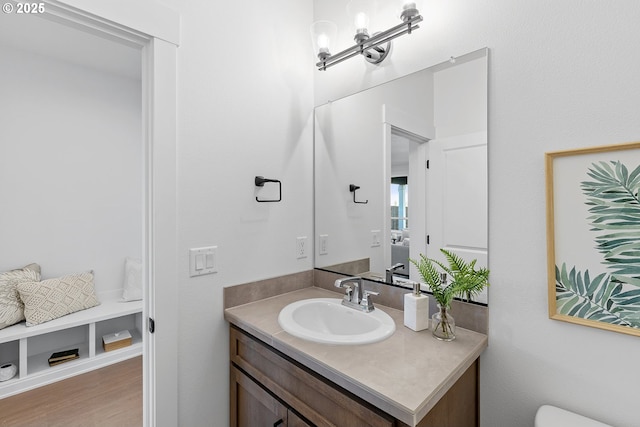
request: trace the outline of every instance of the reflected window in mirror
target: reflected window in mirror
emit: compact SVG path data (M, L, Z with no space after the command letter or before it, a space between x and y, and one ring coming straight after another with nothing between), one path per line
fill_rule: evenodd
M394 243L402 241L402 230L403 230L409 227L408 222L408 180L406 176L392 178L390 191L391 197L391 219L392 241Z
M409 246L410 242L409 233L409 197L408 176L391 177L391 183L390 194L391 198L390 202L391 214L391 266L393 269L393 276L405 278L409 278Z

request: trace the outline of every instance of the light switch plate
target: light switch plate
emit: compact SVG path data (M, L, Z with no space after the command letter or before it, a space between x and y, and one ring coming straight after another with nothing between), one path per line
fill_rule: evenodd
M372 230L371 233L371 247L379 247L381 243L380 244L380 239L381 231L379 230Z
M211 247L193 248L189 249L189 255L190 277L198 276L215 273L217 272L217 246L209 246Z

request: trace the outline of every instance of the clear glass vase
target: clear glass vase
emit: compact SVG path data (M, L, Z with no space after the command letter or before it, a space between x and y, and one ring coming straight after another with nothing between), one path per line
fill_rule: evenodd
M438 304L438 310L432 317L431 324L431 328L433 336L440 340L447 341L451 341L455 339L455 321L453 317L450 313L448 307L442 306Z

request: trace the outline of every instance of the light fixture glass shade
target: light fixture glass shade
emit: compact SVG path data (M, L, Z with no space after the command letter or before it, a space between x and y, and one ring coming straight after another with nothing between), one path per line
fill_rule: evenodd
M318 58L322 60L330 55L331 43L336 40L337 32L337 25L330 21L320 20L322 21L317 21L312 24L310 29L314 51L317 54Z
M373 0L351 0L347 5L347 14L351 19L356 30L356 34L368 34L369 24L370 26L370 20L373 15L375 5Z
M405 22L414 17L419 15L419 5L417 0L398 0L398 13L401 20Z

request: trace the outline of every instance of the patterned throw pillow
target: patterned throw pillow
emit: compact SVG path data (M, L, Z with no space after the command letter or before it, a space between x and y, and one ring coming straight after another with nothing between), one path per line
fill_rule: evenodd
M0 329L20 322L25 319L24 314L24 305L18 294L17 288L17 284L23 282L36 281L40 281L40 266L34 263L23 268L1 273L0 274Z
M22 282L17 285L18 291L24 304L24 312L27 327L39 324L82 310L96 306L100 304L95 294L92 272L77 273L58 278L44 280L40 282Z

